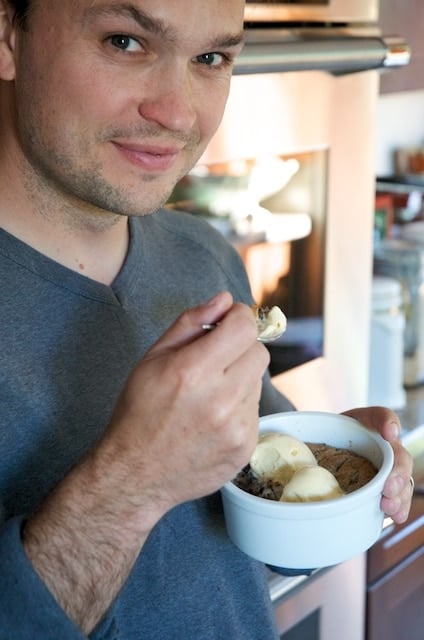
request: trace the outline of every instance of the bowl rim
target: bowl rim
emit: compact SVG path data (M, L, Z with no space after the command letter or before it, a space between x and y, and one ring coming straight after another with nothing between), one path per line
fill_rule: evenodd
M273 518L298 519L309 518L316 516L333 516L337 513L342 513L356 508L368 497L382 494L383 485L393 467L394 459L394 452L389 442L385 440L377 433L365 427L356 419L350 416L322 411L289 411L270 414L259 419L259 432L265 430L260 428L268 422L275 421L283 418L284 422L294 416L317 417L330 419L350 423L376 442L382 452L382 463L375 476L365 485L349 494L336 498L314 502L281 502L267 499L250 494L234 484L233 480L228 481L221 489L226 496L233 502L237 502L240 507L253 511L260 511L262 515L268 515ZM279 433L277 429L268 429L272 431Z

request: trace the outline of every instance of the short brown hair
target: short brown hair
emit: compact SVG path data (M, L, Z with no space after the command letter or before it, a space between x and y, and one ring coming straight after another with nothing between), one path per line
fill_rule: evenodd
M8 0L9 4L13 7L14 11L14 20L18 22L22 28L27 24L27 19L30 7L30 0Z

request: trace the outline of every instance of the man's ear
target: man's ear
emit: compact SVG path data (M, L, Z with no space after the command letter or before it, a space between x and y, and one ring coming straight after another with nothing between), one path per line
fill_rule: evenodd
M15 62L14 58L15 40L15 26L13 23L13 12L7 0L0 0L0 80L10 81L14 79L15 75Z

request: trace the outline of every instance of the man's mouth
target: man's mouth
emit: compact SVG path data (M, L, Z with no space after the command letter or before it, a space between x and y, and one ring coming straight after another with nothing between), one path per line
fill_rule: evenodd
M183 146L171 145L165 145L142 143L143 144L123 141L112 141L115 147L128 161L147 172L156 173L167 171L172 168L184 148Z

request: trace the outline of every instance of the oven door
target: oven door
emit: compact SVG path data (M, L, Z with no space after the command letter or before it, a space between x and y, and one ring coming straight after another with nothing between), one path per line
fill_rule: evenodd
M375 22L378 18L378 0L291 0L291 2L278 2L271 0L246 0L245 20L253 22L281 22L334 23Z

